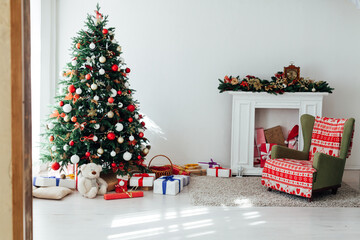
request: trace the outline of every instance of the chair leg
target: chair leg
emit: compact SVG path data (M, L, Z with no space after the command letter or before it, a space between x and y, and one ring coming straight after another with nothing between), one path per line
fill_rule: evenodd
M269 187L268 186L267 191L271 191L273 190Z
M336 187L337 188L332 188L332 194L334 194L334 196L337 192L338 188Z

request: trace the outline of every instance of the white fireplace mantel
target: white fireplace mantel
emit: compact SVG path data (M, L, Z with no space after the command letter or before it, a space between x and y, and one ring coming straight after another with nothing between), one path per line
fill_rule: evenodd
M255 111L256 108L263 108L298 109L299 115L299 124L301 114L309 114L315 116L322 116L322 109L323 97L328 95L328 93L313 92L295 93L285 93L281 95L275 95L264 92L259 93L247 92L227 92L233 96L232 109L232 124L231 147L231 168L234 173L238 173L239 166L241 166L243 170L242 174L247 175L261 175L262 169L253 165L254 153ZM302 133L300 130L299 139L299 150L303 147Z

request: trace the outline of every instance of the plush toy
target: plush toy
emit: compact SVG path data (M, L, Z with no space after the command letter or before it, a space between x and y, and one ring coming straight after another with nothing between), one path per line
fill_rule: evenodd
M99 177L102 170L101 166L94 163L89 163L87 164L81 165L80 168L81 173L79 174L78 183L78 190L84 197L89 198L95 198L97 194L101 194L102 195L106 193L107 189L107 184L103 179Z

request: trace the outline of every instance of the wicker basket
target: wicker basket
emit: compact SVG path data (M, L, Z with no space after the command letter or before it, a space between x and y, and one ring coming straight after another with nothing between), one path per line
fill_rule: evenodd
M169 157L168 157L164 155L155 155L150 161L148 165L148 167L152 172L156 174L156 178L158 178L162 176L168 176L173 175L173 166L172 162ZM169 160L170 164L171 165L157 166L150 166L152 161L158 157L164 157ZM159 168L163 168L161 170L157 169Z

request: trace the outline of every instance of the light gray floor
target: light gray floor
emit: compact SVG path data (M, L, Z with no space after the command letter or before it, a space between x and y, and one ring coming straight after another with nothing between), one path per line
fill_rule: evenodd
M156 195L151 192L146 192L143 198L106 201L100 196L95 199L85 199L76 192L60 201L34 199L33 203L34 209L34 240L79 239L93 240L118 239L229 239L339 239L343 240L354 239L360 239L360 208L273 208L269 207L259 208L215 207L195 207L190 204L186 187L178 196L170 196ZM359 188L360 171L346 171L343 180L354 188Z

